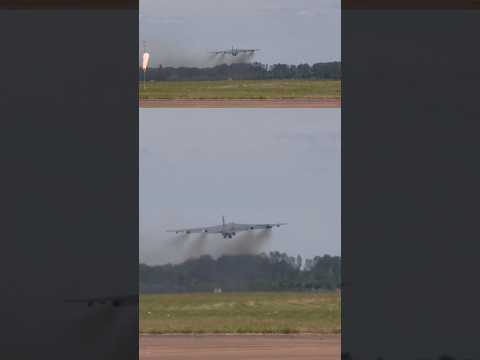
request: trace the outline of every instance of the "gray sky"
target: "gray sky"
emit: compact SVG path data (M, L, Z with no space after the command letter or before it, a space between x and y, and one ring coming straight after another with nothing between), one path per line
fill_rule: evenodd
M160 63L165 66L208 66L207 59L208 51L228 49L232 47L245 48L260 48L254 59L266 64L281 63L293 64L332 61L339 61L341 56L340 0L174 0L140 0L140 41L146 40L151 56L151 65L155 67Z
M223 214L226 220L241 223L288 222L286 226L274 229L271 238L260 251L276 250L306 257L325 254L340 255L340 109L150 109L140 108L140 261L152 264L182 261L190 254L188 248L198 235L190 235L186 245L174 234L166 233L165 229L219 225ZM203 252L216 256L223 252L222 247L229 240L213 234L209 236Z

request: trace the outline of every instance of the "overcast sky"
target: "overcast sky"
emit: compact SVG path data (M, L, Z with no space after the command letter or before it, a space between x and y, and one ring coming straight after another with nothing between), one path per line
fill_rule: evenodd
M271 238L260 251L278 250L296 256L310 257L323 254L340 255L340 109L152 109L140 108L140 261L155 264L180 261L188 257L188 251L178 245L181 241L176 234L165 233L165 229L217 225L221 223L221 216L225 215L227 221L249 223L288 222L286 226L274 229ZM222 244L233 239L224 239L219 235L210 234L205 252L215 256L222 252ZM191 234L189 242L199 236Z
M207 66L205 62L209 51L228 49L232 47L261 49L253 59L267 64L280 63L297 64L330 61L340 61L341 55L340 30L340 0L163 0L140 0L140 41L146 40L151 56L151 65L156 67L160 63L165 66Z

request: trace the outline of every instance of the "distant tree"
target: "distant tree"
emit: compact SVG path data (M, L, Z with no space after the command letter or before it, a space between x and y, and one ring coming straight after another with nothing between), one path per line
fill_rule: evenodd
M301 270L302 266L302 257L299 255L297 255L296 262L296 266L297 270Z
M271 67L270 72L270 78L277 79L287 79L292 77L291 68L291 67L285 64L276 64Z
M326 255L312 259L306 259L304 268L302 269L302 256L292 257L280 252L275 251L268 254L250 255L226 255L215 259L207 255L188 260L180 264L172 265L149 266L144 264L139 265L140 288L142 292L172 292L195 291L212 291L216 288L221 288L226 291L277 290L285 290L334 289L340 285L340 258Z
M281 64L275 64L270 66L258 62L250 63L223 64L207 68L183 67L167 67L147 68L147 80L167 80L171 81L194 80L225 80L229 79L244 80L267 79L290 79L294 78L303 79L341 79L340 62L316 63L311 66L308 64L293 65ZM139 67L139 79L143 79L143 70Z
M295 77L301 79L307 79L312 77L312 72L309 64L301 64L296 67Z

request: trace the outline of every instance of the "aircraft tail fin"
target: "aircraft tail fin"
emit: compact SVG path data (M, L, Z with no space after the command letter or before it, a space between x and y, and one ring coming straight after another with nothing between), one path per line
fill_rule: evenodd
M222 218L222 226L225 226L225 220L223 215Z

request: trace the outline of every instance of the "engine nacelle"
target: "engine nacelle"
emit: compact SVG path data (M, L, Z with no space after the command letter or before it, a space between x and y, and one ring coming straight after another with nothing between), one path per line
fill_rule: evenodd
M204 233L208 233L208 230L206 229L203 230Z
M250 230L254 230L254 227L252 226L251 225Z

